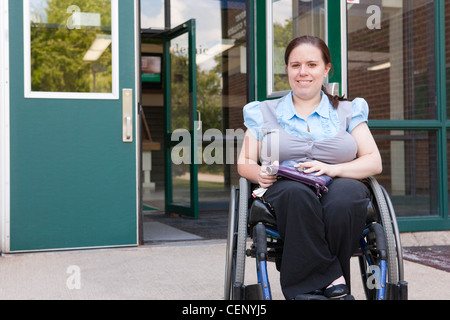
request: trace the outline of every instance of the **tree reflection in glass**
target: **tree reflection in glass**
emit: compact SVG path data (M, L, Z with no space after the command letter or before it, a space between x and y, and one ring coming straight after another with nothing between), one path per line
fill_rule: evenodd
M112 93L112 55L111 44L112 40L111 27L111 0L30 0L31 40L31 87L33 92L64 92L87 93Z

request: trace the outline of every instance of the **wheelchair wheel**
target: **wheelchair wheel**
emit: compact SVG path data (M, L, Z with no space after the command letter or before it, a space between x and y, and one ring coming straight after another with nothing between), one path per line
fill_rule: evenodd
M401 243L395 213L391 202L389 196L384 188L377 182L375 178L371 177L367 179L373 195L372 203L375 207L375 222L381 226L383 230L386 250L386 256L387 264L386 269L388 286L395 285L404 280L403 261ZM378 265L381 260L376 250L367 256L360 256L360 262L361 272L364 283L368 283L372 274L367 272L369 265ZM377 248L377 239L373 234L369 234L365 237L369 247ZM376 298L375 291L365 287L366 296L369 300ZM387 290L386 295L383 299L394 299L393 293Z
M400 238L400 234L394 209L392 203L388 194L384 187L380 186L385 197L386 201L392 221L392 225L394 233L396 248L397 259L398 267L398 271L399 281L404 281L404 274L403 255L403 251Z
M240 298L237 293L239 288L244 286L247 231L247 217L249 188L247 180L241 178L239 189L232 187L229 214L226 259L225 286L224 298L227 300L235 300Z
M397 247L395 241L392 224L392 220L386 200L385 196L379 184L374 177L370 177L369 179L375 200L375 204L378 210L378 222L382 225L384 230L387 248L388 279L389 282L393 283L397 283L399 280L398 276L397 257Z

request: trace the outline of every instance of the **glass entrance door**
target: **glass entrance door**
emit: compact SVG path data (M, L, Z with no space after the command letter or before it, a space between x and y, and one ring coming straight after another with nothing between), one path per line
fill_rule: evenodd
M166 115L165 146L166 169L165 198L165 213L176 213L196 218L198 217L198 195L197 166L198 162L197 147L198 132L201 125L197 119L196 61L195 20L190 20L164 33L163 37L164 47L164 102Z
M251 47L247 45L247 39L250 35L250 20L254 12L249 0L223 1L199 0L190 2L188 6L182 8L172 1L172 6L161 6L162 0L142 0L142 28L150 28L155 33L164 26L174 28L191 19L195 19L197 96L196 94L198 114L194 114L194 119L201 119L201 126L197 124L198 149L198 201L200 213L222 212L227 214L230 186L238 184L239 178L236 166L241 138L244 134L242 109L244 105L254 98L253 91L249 89L251 81L247 81L250 68L253 68L247 54ZM187 45L177 44L174 39L172 57L186 52ZM165 179L154 170L152 174L156 183L156 187L165 185ZM172 92L180 90L174 82L182 79L172 73L172 85ZM182 182L186 184L186 180L180 182L178 177L173 179L173 184ZM160 161L160 166L166 168L166 161ZM177 124L172 130L185 127ZM168 161L174 166L169 152ZM178 145L178 140L172 142L168 139L174 146ZM158 17L167 17L162 21L158 22ZM181 116L188 119L189 115L186 113ZM171 12L170 19L164 13ZM146 107L157 103L149 102ZM152 130L159 127L154 124ZM154 111L159 112L155 106Z

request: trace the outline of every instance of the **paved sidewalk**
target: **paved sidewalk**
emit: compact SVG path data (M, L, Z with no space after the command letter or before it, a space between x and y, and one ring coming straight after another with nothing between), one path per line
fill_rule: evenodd
M46 299L76 300L81 299L107 299L198 300L218 300L223 299L226 241L204 241L182 242L127 248L5 255L0 258L0 300L19 299L23 300ZM409 300L429 299L436 300L449 300L450 273L405 260L406 279L409 283ZM356 299L364 299L357 260L352 257L352 290ZM275 269L274 264L269 264L272 289L274 299L283 299L279 285L279 274ZM253 263L247 263L246 283L257 282Z

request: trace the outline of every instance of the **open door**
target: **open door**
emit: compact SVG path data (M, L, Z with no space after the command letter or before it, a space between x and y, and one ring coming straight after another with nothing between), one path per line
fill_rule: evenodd
M168 31L163 34L164 50L164 101L166 113L165 131L166 135L165 142L166 176L165 191L165 213L176 213L187 216L197 218L198 214L198 171L197 166L198 162L197 147L198 132L201 128L201 122L196 120L200 117L197 113L197 82L195 20L192 19Z
M7 215L8 223L5 250L10 252L138 245L138 144L136 132L138 95L139 89L137 79L139 67L137 60L139 28L137 16L139 1L97 0L74 1L60 0L9 0L10 100L10 211Z

